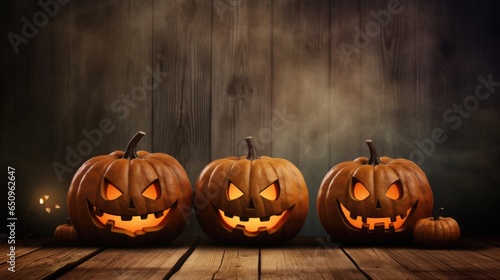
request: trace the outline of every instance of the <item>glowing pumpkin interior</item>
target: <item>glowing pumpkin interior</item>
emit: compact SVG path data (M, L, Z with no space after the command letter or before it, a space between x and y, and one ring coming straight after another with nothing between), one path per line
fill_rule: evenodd
M276 232L287 219L289 212L293 209L288 209L278 213L263 217L241 217L224 211L220 209L216 209L218 218L227 230L231 231L237 229L244 231L245 235L250 236L256 236L262 231L267 231L270 233ZM265 199L271 201L277 201L280 195L280 189L278 181L274 182L259 192L259 195ZM244 192L233 183L229 181L227 192L227 199L230 201L235 200L243 196ZM250 209L255 209L251 198L248 207Z
M89 202L89 207L91 211L95 216L94 223L99 227L108 227L111 231L124 234L133 237L144 234L151 231L156 231L158 227L162 227L171 208L166 209L162 211L158 211L153 213L144 213L136 215L115 215L104 212ZM104 199L108 201L112 201L118 199L123 195L123 191L109 181L106 181L102 189L101 194ZM158 181L156 180L145 188L142 192L142 196L146 199L153 200L158 200L161 196L161 188ZM131 199L130 201L129 208L135 208Z

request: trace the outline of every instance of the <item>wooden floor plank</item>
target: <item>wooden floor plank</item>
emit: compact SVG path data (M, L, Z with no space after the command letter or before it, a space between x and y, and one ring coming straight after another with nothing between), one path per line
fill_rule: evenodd
M0 279L43 279L49 277L64 268L67 267L75 266L87 258L99 252L102 249L95 247L71 247L47 246L31 252L15 259L15 271L14 273L8 270L8 263L4 263L0 264Z
M419 279L417 276L407 269L399 264L393 257L379 247L373 247L343 246L342 248L360 270L361 270L372 279Z
M204 239L187 260L179 271L173 275L170 279L252 279L258 279L258 272L259 250L257 247L249 247L227 246L220 245L208 239Z
M461 245L462 249L473 250L474 250L479 253L489 257L500 262L500 247L490 241L495 239L492 239L485 240L481 239L477 240L472 238L467 238L462 237L459 243Z
M37 250L43 247L54 243L53 238L33 238L28 240L28 245L25 245L25 239L20 239L16 240L15 244L8 244L8 242L0 242L0 252L9 252L11 246L15 246L15 252L16 258L20 258L19 257ZM5 254L0 255L0 263L5 263L9 257Z
M286 244L279 247L261 248L261 275L260 279L367 279L355 266L344 253L340 250L336 244L326 242L320 238L315 239L311 238L297 238Z
M488 243L494 245L498 247L500 247L500 236L483 236L475 238L478 239L480 241Z
M461 240L459 244L449 249L430 249L418 247L395 247L382 249L401 265L414 274L423 279L498 279L500 272L500 264L496 257L500 252L495 252L495 250L500 251L500 248L493 247L489 247L485 245L477 246L472 245L465 240Z
M65 274L60 279L161 279L170 272L170 271L177 263L180 258L189 250L191 245L195 242L194 238L183 238L177 240L165 247L116 248L109 248Z

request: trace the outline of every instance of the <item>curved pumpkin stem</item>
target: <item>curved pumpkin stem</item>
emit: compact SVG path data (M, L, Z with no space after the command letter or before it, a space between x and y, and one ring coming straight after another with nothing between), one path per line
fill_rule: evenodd
M137 145L140 140L145 134L144 132L140 131L130 140L130 141L128 144L123 157L125 160L125 158L130 160L138 157L136 150Z
M439 219L439 215L441 211L444 211L444 208L439 208L434 215L433 219L434 221L438 221Z
M247 138L246 136L246 141L248 149L248 153L246 157L246 159L251 160L255 160L253 159L258 158L256 150L254 144L252 136L248 136Z
M381 162L377 152L373 144L372 140L366 140L366 142L369 148L370 152L370 157L367 163L368 164L375 166L376 165L381 164Z

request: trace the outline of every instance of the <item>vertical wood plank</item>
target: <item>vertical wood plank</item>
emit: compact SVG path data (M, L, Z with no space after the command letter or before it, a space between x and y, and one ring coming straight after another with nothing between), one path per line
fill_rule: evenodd
M362 140L359 144L363 146L362 154L367 155L365 140L372 139L381 155L385 155L396 158L407 154L413 146L411 142L416 138L416 92L415 87L416 83L415 26L416 22L415 13L415 3L408 1L393 1L381 0L379 1L361 1L360 14L360 27L356 35L362 43L360 44L361 70L361 91L360 104L361 124L360 124Z
M67 191L73 175L86 160L97 155L108 154L116 150L124 150L129 140L140 130L145 131L147 135L139 144L139 150L151 151L152 133L151 120L152 88L157 77L154 68L151 64L152 12L151 1L119 1L109 0L97 2L89 1L67 3L53 19L54 23L53 50L53 68L49 70L54 87L53 94L53 118L49 133L55 137L51 143L55 151L48 164L52 168L51 173L59 188L58 195L62 205L61 213L65 213L59 221L64 222L67 213L65 200Z
M151 66L151 2L147 1L139 4L134 1L102 1L98 3L82 2L69 3L68 8L57 20L57 35L54 39L54 48L57 52L54 58L55 64L52 72L56 90L54 121L54 135L63 135L53 144L58 148L54 160L70 169L61 176L68 183L73 174L84 161L96 155L107 154L115 150L124 150L131 137L139 130L151 133L151 89L153 81ZM152 135L148 135L139 145L139 149L151 150Z
M196 181L197 176L210 160L210 138L211 58L211 23L212 7L209 1L153 1L153 66L165 75L162 81L153 91L153 147L155 151L169 154L176 158L184 167L192 184ZM190 231L198 231L197 224L189 223Z
M5 53L15 58L15 66L8 71L15 74L15 91L11 93L15 101L9 105L15 110L12 116L13 130L9 135L13 141L6 151L12 154L11 160L8 164L16 169L16 197L17 237L23 236L27 208L32 208L27 229L27 233L44 235L52 233L56 223L45 215L43 209L33 207L37 201L37 197L44 192L54 194L53 199L56 199L57 183L53 177L50 162L55 151L52 144L55 137L52 130L53 108L56 97L52 94L54 90L52 79L53 56L52 41L54 34L54 23L48 19L40 17L39 26L22 32L26 20L32 21L34 15L41 9L36 1L27 0L16 2L15 26L11 31L25 39L27 44L20 44L17 54L11 47ZM54 213L53 218L59 218L61 213ZM24 38L25 34L30 34L29 38ZM20 191L29 189L33 191Z
M210 144L210 122L211 34L211 21L212 7L208 1L175 1L171 2L159 1L154 1L153 10L154 15L153 64L166 76L161 84L154 91L154 116L153 120L155 149L169 153L182 163L188 174L193 183L199 172L209 160Z
M308 186L310 206L307 220L301 234L308 235L322 231L315 210L316 195L322 179L321 175L326 173L329 168L329 135L328 131L329 119L329 24L329 1L300 1L273 1L273 54L272 59L273 71L272 88L273 92L272 105L272 156L288 159L300 169Z
M242 155L246 153L245 136L253 136L260 155L270 155L270 139L269 131L271 127L271 25L271 2L263 0L253 1L237 1L215 0L212 22L212 93L211 106L212 110L211 123L211 159Z
M494 182L498 182L498 176L492 176L495 168L488 171L490 167L499 165L498 133L493 133L498 126L498 111L500 99L492 96L485 100L479 100L476 96L476 89L482 85L478 77L487 77L490 73L488 63L484 64L481 52L492 54L485 45L480 44L481 34L487 33L488 26L479 24L486 16L480 14L481 10L478 2L460 1L418 1L418 28L417 33L419 69L418 113L421 118L418 128L418 140L420 144L416 147L413 155L427 175L433 189L435 201L440 204L434 207L444 207L449 214L457 218L465 234L472 232L493 232L487 221L495 216L489 214L494 204ZM494 81L499 81L500 75L491 72ZM437 142L433 136L435 132L442 133ZM478 91L482 94L489 92L483 87Z
M330 50L331 54L330 65L330 82L331 92L329 101L330 107L328 111L329 119L329 132L330 168L341 162L353 160L363 154L364 148L362 150L359 142L363 140L361 135L362 131L361 114L359 107L361 102L361 82L360 71L361 63L360 59L361 47L356 31L360 28L360 5L359 1L349 1L336 0L331 1L330 12Z

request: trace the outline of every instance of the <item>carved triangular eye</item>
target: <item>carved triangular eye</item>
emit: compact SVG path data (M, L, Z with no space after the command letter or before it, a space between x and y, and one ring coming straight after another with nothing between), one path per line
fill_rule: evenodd
M121 191L110 182L108 181L106 181L104 185L104 189L103 192L104 198L108 200L112 200L116 199L122 195L123 194L122 191Z
M353 189L353 194L355 199L359 200L363 200L367 198L370 194L366 187L360 182L356 180Z
M158 180L156 180L147 187L142 193L142 195L150 199L154 200L158 199L161 195L161 189Z
M271 184L263 190L260 193L261 196L269 200L277 200L279 196L280 192L278 181L275 181L275 182Z
M242 196L244 193L235 185L231 182L229 182L228 190L227 195L227 196L229 200L233 200L238 198Z
M399 180L395 182L387 189L386 196L390 198L390 199L397 200L402 198L403 196L403 188L400 181Z

